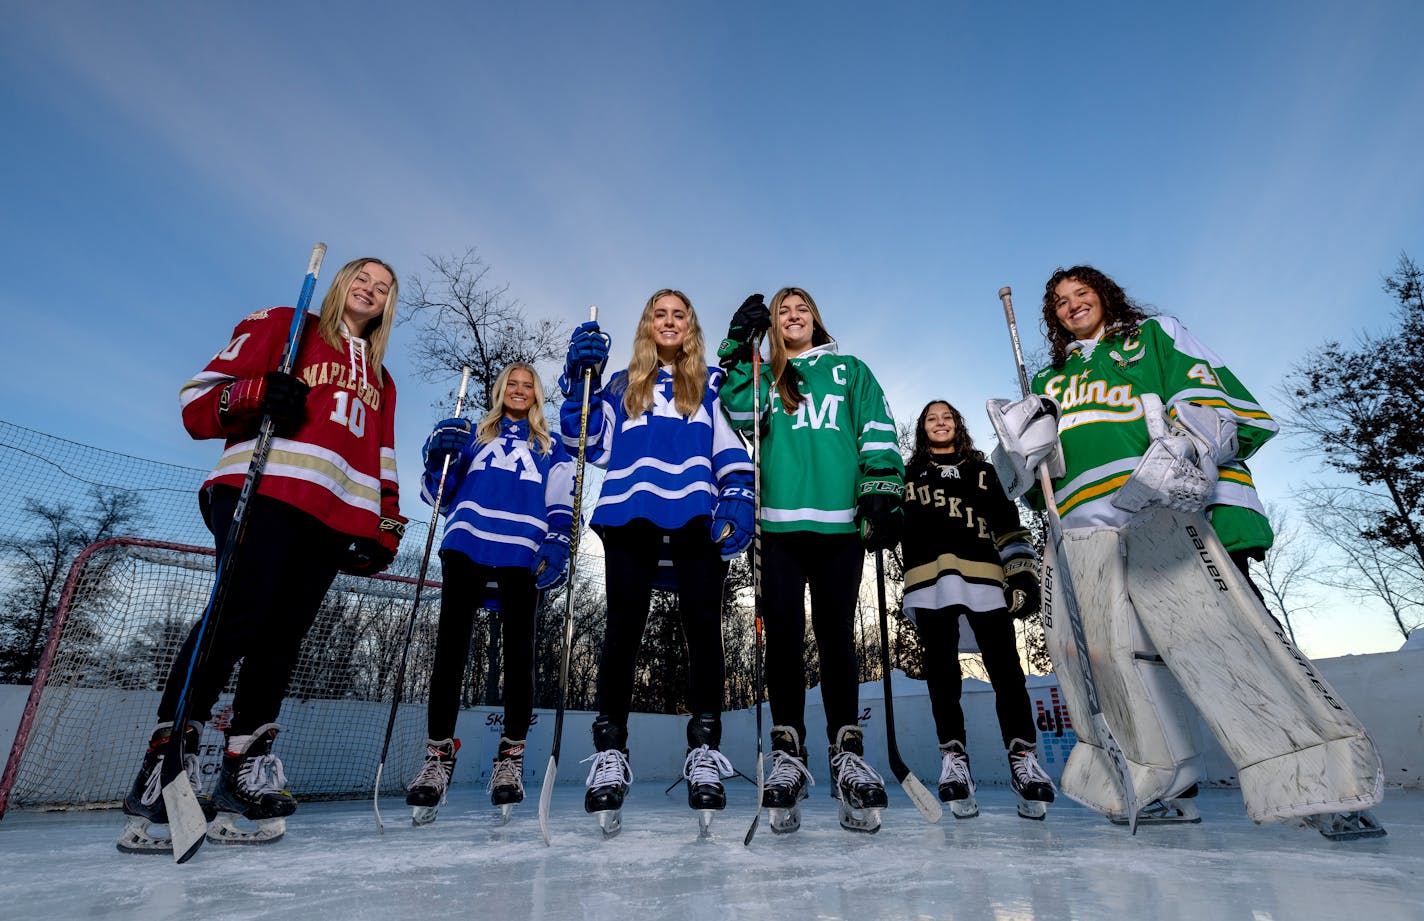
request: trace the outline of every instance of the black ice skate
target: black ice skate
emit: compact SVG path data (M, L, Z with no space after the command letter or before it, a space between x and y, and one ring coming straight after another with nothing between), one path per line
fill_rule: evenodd
M1036 760L1036 750L1035 745L1016 738L1011 741L1007 754L1011 772L1011 786L1017 798L1017 812L1021 817L1042 821L1046 816L1046 806L1054 801L1055 791L1052 781Z
M524 791L522 779L525 744L523 740L514 741L502 736L500 740L487 789L493 805L500 809L502 823L507 823L511 818L513 807L524 800Z
M1138 811L1137 826L1169 824L1193 824L1201 822L1200 812L1192 800L1198 795L1198 785L1194 783L1189 787L1174 797L1164 797L1143 805ZM1113 824L1128 825L1127 817L1115 814L1109 817Z
M726 793L720 778L732 776L735 772L727 758L719 751L721 731L720 718L716 716L693 716L687 727L688 750L683 769L683 777L687 784L689 807L698 811L700 837L710 837L710 827L715 812L726 808Z
M1387 832L1370 811L1354 811L1350 812L1328 813L1306 817L1303 821L1307 827L1315 828L1325 837L1333 841L1347 841L1381 837L1385 836Z
M836 734L836 743L829 747L833 797L840 801L840 824L848 830L869 833L876 833L880 827L880 812L889 804L883 779L864 759L863 734L858 726L848 725L840 728Z
M139 772L129 793L123 801L123 810L127 818L124 828L116 843L117 849L130 853L155 853L172 854L172 836L155 835L150 830L150 825L168 825L168 819L162 791L162 762L164 751L172 739L173 723L159 723L152 735ZM211 798L203 793L199 756L201 724L189 722L184 732L183 747L183 764L206 820L212 821L216 813Z
M627 790L633 779L626 746L627 736L626 725L617 724L601 717L594 722L593 731L596 753L583 761L592 763L586 782L585 811L596 816L605 837L612 837L621 830L621 809Z
M406 801L412 808L412 824L417 827L427 825L435 821L439 809L446 801L446 793L452 777L460 744L458 739L450 738L443 740L428 740L425 758L421 769L409 786Z
M939 799L948 805L953 816L957 819L966 819L975 817L980 813L975 796L976 786L970 771L970 763L961 741L951 741L941 745L942 768L938 786Z
M281 762L272 752L273 742L280 727L273 722L258 727L251 735L230 735L223 755L219 779L213 797L218 813L207 833L208 840L228 844L267 844L278 840L285 834L285 818L296 811L296 801L284 787L286 782ZM254 828L238 827L233 821L240 816L254 823Z
M772 768L765 782L761 805L769 810L769 825L774 833L781 834L793 832L799 829L800 823L799 803L808 796L807 785L814 785L814 780L806 765L807 756L796 729L788 726L772 726L770 733L772 748Z

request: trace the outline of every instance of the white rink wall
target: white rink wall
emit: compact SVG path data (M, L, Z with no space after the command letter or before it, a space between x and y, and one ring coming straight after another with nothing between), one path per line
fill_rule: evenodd
M1393 652L1319 660L1315 665L1367 726L1382 754L1388 785L1424 789L1424 648ZM679 778L684 754L686 717L635 713L630 720L630 757L635 779L666 785ZM894 703L898 748L911 769L930 785L938 776L939 756L925 683L894 674ZM969 752L977 782L1006 785L1008 778L990 687L982 681L968 680L963 695ZM1056 779L1075 739L1052 676L1029 676L1029 690L1039 729L1040 761ZM463 743L454 781L484 785L502 727L500 709L476 708L462 711L457 731ZM558 781L583 784L587 769L578 762L591 753L591 712L567 712ZM725 713L722 750L739 770L754 778L756 767L755 710ZM867 759L891 780L885 757L883 691L879 682L861 688L861 722L866 734ZM528 739L526 783L538 783L548 761L554 713L540 710ZM824 717L817 688L808 693L806 712L810 769L823 784L828 774L822 731ZM29 687L0 684L0 750L8 754ZM1214 785L1235 786L1234 770L1203 725L1198 728L1206 743L1207 780ZM138 737L114 743L131 745L136 764L143 739ZM771 727L770 707L763 709L763 728ZM420 707L402 707L403 712L415 717ZM388 709L379 706L381 720Z

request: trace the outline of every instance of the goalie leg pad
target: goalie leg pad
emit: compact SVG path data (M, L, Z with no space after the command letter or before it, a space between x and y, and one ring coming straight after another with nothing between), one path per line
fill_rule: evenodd
M1310 662L1289 640L1245 583L1203 516L1161 509L1139 517L1124 528L1129 591L1149 633L1175 677L1237 768L1248 815L1259 824L1323 813L1358 811L1376 805L1382 796L1381 760L1364 727Z
M1079 599L1099 700L1107 722L1129 763L1138 802L1144 804L1173 796L1200 780L1199 746L1193 732L1191 712L1183 694L1140 625L1127 593L1119 529L1099 527L1066 530L1064 542L1068 565ZM1087 693L1067 617L1056 557L1050 545L1044 559L1045 633L1062 693L1079 740L1068 758L1060 783L1065 795L1109 817L1126 818L1126 803L1118 784L1117 774L1088 718Z

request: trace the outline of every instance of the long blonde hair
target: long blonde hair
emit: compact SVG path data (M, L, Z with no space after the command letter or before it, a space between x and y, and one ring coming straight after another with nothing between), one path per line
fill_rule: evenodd
M512 371L523 370L529 373L533 381L534 398L528 415L530 439L540 456L546 456L550 453L552 444L549 426L543 410L545 399L544 389L538 373L530 364L523 362L513 362L505 367L496 378L491 392L491 406L476 428L476 441L481 444L489 443L499 437L504 411L504 396Z
M799 377L794 368L788 369L789 359L779 323L779 310L784 299L793 295L801 297L809 307L813 320L812 346L824 345L832 341L814 300L806 290L798 287L784 287L775 294L769 306L771 324L769 332L771 368L784 410L788 413L796 412L802 399L799 383Z
M672 364L674 402L680 415L689 416L696 412L704 397L708 383L708 371L703 334L691 302L685 294L677 290L664 288L654 293L649 299L638 323L633 342L633 356L627 371L623 401L625 415L631 419L641 415L652 407L653 391L660 363L653 337L653 313L656 302L666 296L676 297L686 306L688 317L688 331Z
M363 267L371 263L379 264L391 274L392 279L385 306L381 315L367 322L366 331L349 331L367 341L367 364L374 366L377 383L384 385L383 361L392 331L399 293L398 279L395 270L382 260L372 257L365 257L348 262L334 277L322 303L318 328L321 337L334 348L342 349L342 324L345 305L353 280Z

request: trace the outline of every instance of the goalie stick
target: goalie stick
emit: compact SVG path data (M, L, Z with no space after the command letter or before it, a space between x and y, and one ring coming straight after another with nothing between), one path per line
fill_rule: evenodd
M1038 466L1039 485L1043 493L1048 531L1058 569L1070 630L1081 669L1085 695L1089 710L1089 720L1117 774L1124 795L1130 833L1135 835L1138 815L1138 803L1128 763L1106 720L1099 698L1092 670L1083 622L1071 573L1068 567L1062 525L1046 461ZM1010 287L1004 286L997 292L1002 302L1010 335L1023 397L1033 396L1025 365L1012 304Z

